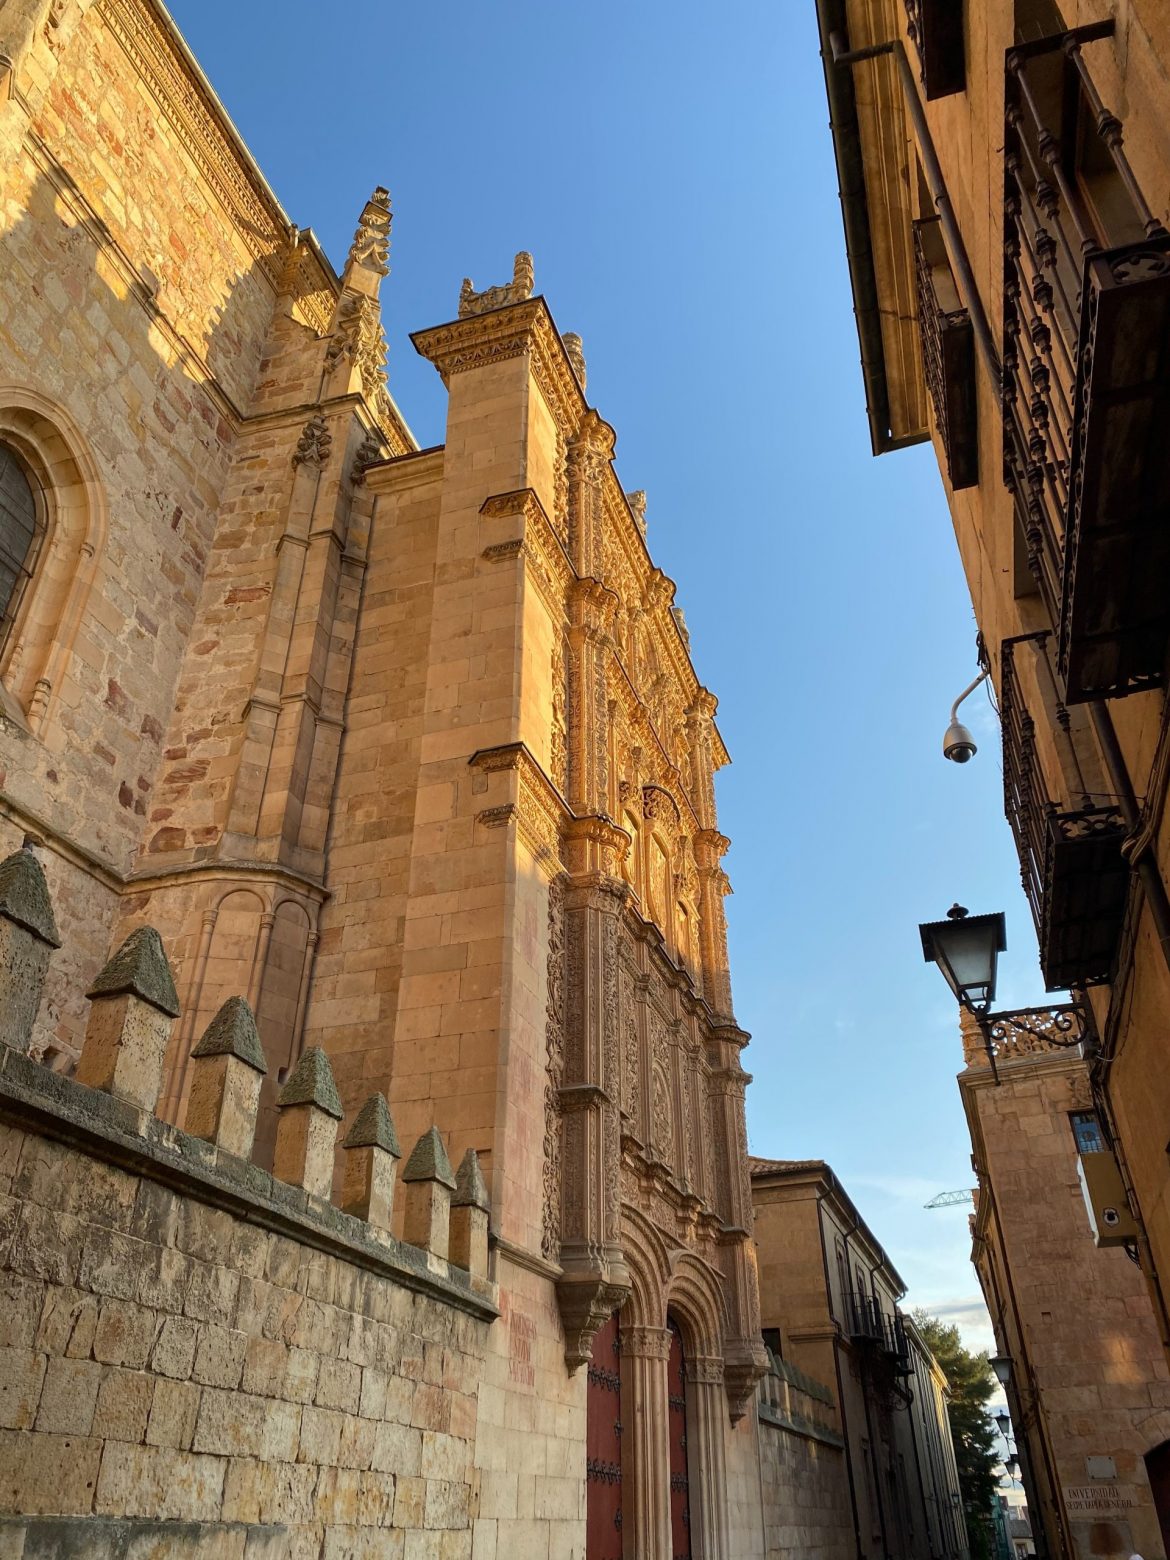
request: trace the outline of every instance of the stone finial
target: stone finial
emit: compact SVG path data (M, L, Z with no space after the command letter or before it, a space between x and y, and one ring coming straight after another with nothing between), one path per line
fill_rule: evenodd
M225 1002L191 1053L191 1082L184 1123L187 1133L211 1141L230 1154L246 1159L252 1152L262 1080L267 1067L252 1011L244 999L236 995Z
M397 1134L384 1094L375 1093L366 1102L352 1124L343 1142L345 1153L342 1206L344 1211L364 1219L378 1230L390 1230L396 1168L400 1153Z
M532 296L534 285L534 264L530 253L522 251L515 256L512 282L476 292L470 277L463 280L459 300L458 315L459 319L481 314L526 301Z
M402 1176L406 1189L404 1240L438 1258L446 1259L448 1255L451 1194L456 1190L456 1183L444 1145L436 1127L432 1126L418 1141L408 1160Z
M647 507L647 496L645 490L632 490L625 495L641 534L645 537L647 533L647 523L646 519Z
M181 1012L172 975L159 933L148 925L137 928L95 978L87 994L92 1005L76 1076L79 1082L118 1096L146 1111L155 1110L161 1085L163 1062L173 1023Z
M363 209L348 256L347 271L354 266L364 267L380 278L388 274L390 268L388 259L392 218L389 192L386 188L378 186Z
M586 391L587 383L586 363L581 335L570 332L564 334L562 338L564 347L582 392Z
M28 1052L52 952L61 946L45 875L35 852L35 843L29 836L21 849L0 862L0 1042L24 1053Z
M466 1270L474 1277L486 1278L487 1270L490 1200L476 1151L469 1148L463 1159L456 1177L456 1189L451 1201L449 1251L449 1259L454 1265Z
M320 1047L313 1047L305 1051L277 1098L278 1116L273 1172L278 1179L302 1187L313 1196L328 1199L332 1183L337 1126L343 1112L327 1055Z
M671 613L684 644L689 653L691 647L689 630L686 620L684 609L677 606L672 606Z

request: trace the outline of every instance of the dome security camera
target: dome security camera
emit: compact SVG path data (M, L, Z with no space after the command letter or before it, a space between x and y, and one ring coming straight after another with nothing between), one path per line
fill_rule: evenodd
M958 718L958 709L965 699L989 677L989 668L981 671L979 675L957 698L951 708L949 725L943 739L943 753L945 758L959 764L966 764L977 752L977 745L971 732Z
M959 764L966 764L977 753L977 746L970 730L955 719L947 729L943 742L943 753L945 758Z

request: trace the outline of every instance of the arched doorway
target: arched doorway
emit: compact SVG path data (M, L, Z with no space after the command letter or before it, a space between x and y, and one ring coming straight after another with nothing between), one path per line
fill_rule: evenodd
M1147 1453L1144 1460L1159 1523L1164 1547L1170 1556L1170 1441L1166 1441Z
M621 1332L619 1314L616 1310L595 1336L587 1377L587 1560L623 1560L621 1377Z
M690 1511L687 1441L687 1377L686 1360L681 1331L673 1317L668 1315L667 1324L670 1335L670 1351L668 1361L668 1426L671 1545L672 1560L691 1560Z

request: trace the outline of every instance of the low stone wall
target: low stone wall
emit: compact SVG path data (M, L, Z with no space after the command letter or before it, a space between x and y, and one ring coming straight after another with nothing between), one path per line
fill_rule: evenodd
M761 1383L758 1401L758 1429L764 1509L765 1555L786 1560L852 1560L856 1553L843 1439L837 1431L832 1397L829 1390L773 1354L770 1373Z
M274 1174L249 1162L263 1060L247 1006L234 998L197 1046L186 1131L153 1115L175 1003L164 953L149 928L135 934L89 988L90 1021L77 1080L58 1075L25 1055L55 928L36 854L26 850L0 864L0 1218L0 1553L2 1557L302 1557L375 1555L386 1560L470 1560L481 1477L473 1466L477 1400L498 1294L487 1274L487 1201L473 1154L453 1177L437 1133L421 1138L395 1188L398 1147L385 1102L375 1097L348 1128L342 1210L329 1202L340 1110L325 1054L308 1051L282 1090ZM395 1192L405 1195L407 1245L387 1233Z

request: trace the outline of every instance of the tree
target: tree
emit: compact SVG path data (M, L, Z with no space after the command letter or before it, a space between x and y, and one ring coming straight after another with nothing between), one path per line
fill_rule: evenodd
M998 1484L996 1434L987 1406L997 1386L986 1353L974 1354L963 1347L958 1329L919 1309L912 1314L916 1327L947 1377L949 1390L948 1413L967 1528L971 1560L991 1560L996 1551L992 1515Z

